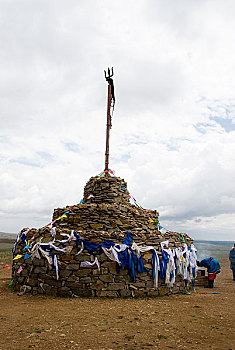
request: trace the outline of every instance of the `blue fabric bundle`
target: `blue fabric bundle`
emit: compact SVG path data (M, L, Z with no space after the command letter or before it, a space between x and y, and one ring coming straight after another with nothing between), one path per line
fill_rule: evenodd
M133 242L133 238L129 231L126 231L126 236L123 242L128 248L123 251L117 252L118 256L121 266L128 269L131 277L135 283L136 279L136 272L135 274L136 269L140 273L150 270L144 266L143 259L141 253L138 258L131 247ZM93 253L94 251L98 251L98 255L103 253L102 247L110 249L109 248L115 245L115 243L111 241L107 241L105 240L101 243L91 242L81 238L75 231L73 231L74 237L75 235L77 245L81 245L83 242L84 249L86 249L89 253ZM164 257L163 262L164 260L164 268L161 260L159 258L160 270L160 278L164 279L166 268L167 263L169 259L166 253L163 252ZM54 248L48 244L44 244L40 246L43 250L48 252L52 258L52 264L55 269L54 259L54 255L52 252ZM156 254L155 250L153 250L153 278L155 278L155 262ZM26 241L26 236L24 233L22 236L22 241ZM120 267L117 262L117 272L120 273Z
M162 271L163 275L163 279L165 279L166 273L167 265L169 261L169 257L167 253L167 251L166 253L163 249L162 251L163 267Z
M25 242L27 238L25 233L22 233L21 240L22 244L23 243Z
M136 281L135 271L135 267L137 267L137 271L141 273L145 271L149 271L149 269L148 269L144 266L142 257L141 254L139 258L138 259L131 248L131 246L133 242L133 238L129 231L126 231L126 236L123 242L123 244L127 245L129 247L125 251L119 252L117 254L122 267L127 268L134 282L135 281ZM104 247L105 248L109 248L115 245L115 243L111 241L106 241L105 239L103 243L102 243L89 242L89 241L79 238L81 237L74 231L73 230L74 236L75 234L77 244L81 244L82 241L84 245L84 249L91 253L95 251L100 248ZM117 263L117 272L119 272L119 267ZM103 252L101 248L99 254Z

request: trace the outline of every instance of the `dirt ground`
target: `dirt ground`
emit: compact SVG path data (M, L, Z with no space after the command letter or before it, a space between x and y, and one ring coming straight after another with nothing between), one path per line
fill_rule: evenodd
M191 295L177 295L168 297L136 299L84 299L80 298L70 299L28 295L18 296L8 285L11 279L11 271L3 268L5 264L11 264L10 253L6 251L0 253L0 350L47 349L133 349L215 349L224 350L235 349L235 284L232 280L232 276L228 261L224 260L220 261L222 268L222 273L216 278L214 291L220 294L212 294L212 290L197 287L197 293L191 291Z

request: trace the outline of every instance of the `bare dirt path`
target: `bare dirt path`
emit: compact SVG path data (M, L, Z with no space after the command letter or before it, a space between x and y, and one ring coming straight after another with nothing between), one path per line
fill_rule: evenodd
M67 299L39 296L34 297L29 295L17 296L8 285L11 278L11 270L2 269L5 264L11 264L9 254L0 254L0 310L0 350L47 349L143 349L213 349L224 350L235 349L235 335L234 331L235 321L234 313L235 297L235 284L232 280L232 276L228 261L220 261L222 266L222 273L216 278L214 291L220 294L212 294L211 290L197 287L197 293L157 298L135 299Z

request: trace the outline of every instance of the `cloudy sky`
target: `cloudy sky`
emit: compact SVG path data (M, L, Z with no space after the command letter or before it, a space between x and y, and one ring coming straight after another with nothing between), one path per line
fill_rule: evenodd
M131 193L143 207L158 209L161 225L171 230L188 233L197 239L233 240L235 236L235 23L235 1L176 0L120 0L115 2L108 0L20 0L0 0L0 91L0 194L0 231L17 232L23 227L40 227L50 222L53 209L78 203L83 196L83 187L90 177L100 173L104 167L107 87L103 71L109 66L114 66L116 101L110 147L110 168L115 170L117 176L125 178Z

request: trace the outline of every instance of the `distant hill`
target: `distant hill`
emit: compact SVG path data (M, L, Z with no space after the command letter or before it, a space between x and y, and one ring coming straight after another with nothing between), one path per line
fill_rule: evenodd
M17 234L12 233L0 232L0 242L14 242L16 238Z
M197 255L199 260L212 256L218 259L224 258L228 259L230 249L231 249L233 245L233 241L205 241L199 240L194 242L197 249Z

